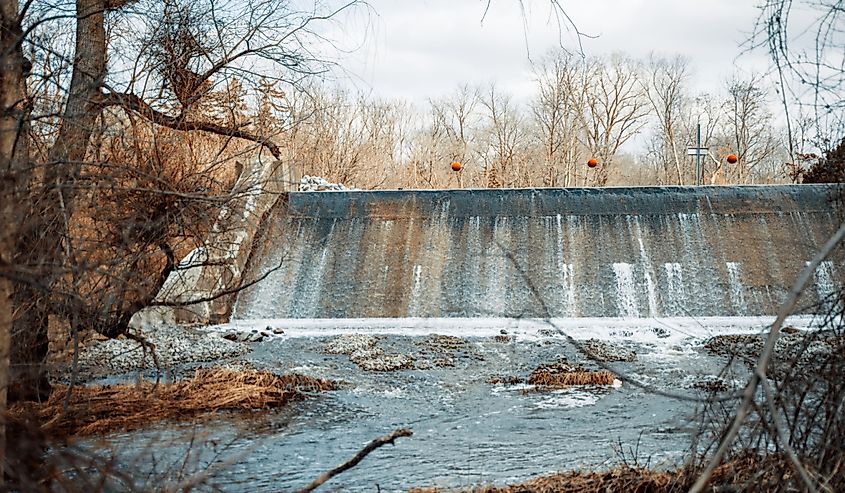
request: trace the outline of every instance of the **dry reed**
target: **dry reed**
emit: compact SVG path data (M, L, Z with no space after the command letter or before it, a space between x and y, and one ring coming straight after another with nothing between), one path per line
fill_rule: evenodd
M549 365L541 365L532 372L527 379L528 384L546 388L558 388L581 385L613 385L615 377L611 372L605 370L597 371L589 371L578 365L571 365L564 361L560 361Z
M73 389L65 411L66 387L56 386L48 401L42 405L13 408L10 413L14 419L16 413L21 417L28 413L36 413L46 432L53 436L81 436L121 430L126 431L137 429L158 421L190 418L201 414L224 410L243 411L272 409L282 407L290 401L301 398L307 393L334 390L338 386L333 382L294 374L281 376L261 371L237 371L221 369L205 369L197 371L193 377L173 383L156 385L146 382L136 385L125 385L78 387Z
M466 493L585 493L626 492L649 493L679 493L686 492L697 477L698 470L688 467L673 471L659 471L638 467L621 466L610 470L601 472L585 471L571 471L551 474L533 478L521 483L502 486L483 485L456 490L433 487L413 488L408 493L441 493L458 491ZM783 456L774 454L764 457L753 454L743 454L717 468L714 472L710 483L713 491L758 492L771 493L789 490L782 481L785 470L789 472L789 466Z
M604 472L573 471L548 475L535 478L522 483L499 487L493 486L478 486L463 490L464 493L551 493L634 492L669 492L674 478L670 473L623 467ZM408 493L443 493L448 490L436 488L418 488L412 489Z

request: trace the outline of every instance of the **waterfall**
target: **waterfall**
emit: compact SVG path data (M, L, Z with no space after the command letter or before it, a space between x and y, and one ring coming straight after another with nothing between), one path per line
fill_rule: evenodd
M627 218L629 225L633 224L633 234L639 247L640 258L644 271L648 296L649 310L649 316L658 316L657 288L655 284L651 261L644 245L642 232L638 216L628 216Z
M639 318L639 313L636 297L632 267L629 263L613 263L613 270L616 280L617 307L620 316L631 318Z
M730 299L735 309L741 314L745 314L748 310L745 298L744 289L742 282L741 265L736 262L726 262L726 266L728 274L728 278L730 289Z
M502 316L506 311L506 294L508 278L513 282L520 282L520 280L508 277L508 266L507 249L509 248L508 217L497 217L494 222L491 241L487 245L485 252L486 267L483 272L486 277L487 288L484 294L485 301L483 304L484 308L482 314L486 316Z
M388 191L293 193L269 214L253 244L251 259L242 272L245 282L266 275L266 279L240 292L233 310L236 318L483 317L487 316L574 317L746 316L774 314L806 262L838 227L832 196L836 188L824 185L776 186ZM843 254L837 251L815 273L815 289L805 292L799 304L804 313L815 313L821 300L841 286Z
M685 315L684 308L684 303L686 298L682 267L680 263L674 262L664 264L664 269L666 274L667 294L669 309L667 315L675 315L673 316Z
M420 297L422 289L422 265L416 263L413 270L413 287L411 292L410 313L412 316L418 312L420 307L419 308Z
M814 273L815 288L821 307L822 312L828 312L839 304L837 296L841 288L841 283L835 281L836 275L832 261L826 260L820 263ZM805 263L809 265L810 261Z

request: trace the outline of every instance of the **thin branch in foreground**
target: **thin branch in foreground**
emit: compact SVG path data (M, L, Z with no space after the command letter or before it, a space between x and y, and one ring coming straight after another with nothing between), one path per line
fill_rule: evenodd
M406 428L398 429L387 435L375 439L358 452L356 455L346 462L333 469L322 474L316 478L308 485L296 491L295 493L309 493L331 479L333 477L355 466L371 452L387 444L393 445L396 439L402 437L409 437L413 435L412 430Z
M751 409L757 389L761 381L767 378L766 371L782 326L785 320L793 311L800 295L809 282L819 265L845 237L845 222L828 241L801 273L792 288L788 297L781 306L777 317L770 329L768 337L759 357L754 371L745 389L743 401L737 410L731 426L723 437L719 447L704 470L689 491L691 493L701 493L708 483L714 471L730 448ZM807 481L806 471L801 473L802 468L796 467L801 475L803 481Z

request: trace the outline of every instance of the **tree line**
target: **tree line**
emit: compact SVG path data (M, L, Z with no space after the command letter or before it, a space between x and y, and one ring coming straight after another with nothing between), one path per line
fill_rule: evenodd
M697 125L701 124L701 145L711 149L703 164L705 183L767 183L789 181L785 163L790 161L786 131L778 126L772 113L769 85L763 75L733 76L715 93L694 93L691 87L690 63L681 56L664 57L653 55L642 61L621 54L605 57L587 58L556 50L534 65L534 89L528 101L522 103L493 84L482 86L459 85L451 94L431 99L421 107L405 101L378 99L338 87L310 86L305 94L280 94L285 110L281 120L294 122L274 138L293 152L295 162L307 174L319 174L331 180L365 188L392 187L436 188L461 186L478 187L594 186L615 185L686 185L695 184L695 163L686 151L697 144ZM246 95L233 105L243 107L246 100L267 99L264 92L250 98ZM451 162L462 163L461 177L449 172ZM600 163L594 170L584 164L592 157ZM724 158L734 153L739 161L729 165ZM251 116L255 121L266 121L260 110Z

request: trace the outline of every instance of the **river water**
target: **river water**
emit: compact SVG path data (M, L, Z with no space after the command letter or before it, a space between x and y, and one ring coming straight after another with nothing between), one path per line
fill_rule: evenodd
M393 319L245 321L224 328L244 330L283 325L286 334L258 344L247 359L258 368L345 381L340 390L318 395L256 419L234 423L224 416L192 424L162 424L141 432L111 435L107 440L125 458L119 461L142 485L146 477L169 477L175 481L194 470L207 470L207 488L234 492L287 491L307 484L312 478L350 458L370 440L399 428L411 428L415 434L372 452L361 464L329 481L320 491L404 491L413 486L461 487L483 483L507 483L558 470L607 467L625 460L669 468L683 460L696 429L697 403L656 393L652 390L688 397L704 397L693 385L721 372L725 361L707 355L701 348L704 339L717 334L758 332L769 320L760 318L702 319L573 319L548 321L501 319ZM490 384L492 377L525 377L540 364L565 359L596 370L602 367L579 351L578 344L592 338L637 352L636 361L606 364L620 379L610 387L577 387L551 392L538 392L523 384ZM369 333L386 352L412 355L418 368L389 372L361 371L346 355L326 354L325 344L338 334ZM460 336L462 341L444 349L433 334ZM724 375L728 387L740 388L744 374ZM809 326L809 318L791 320L792 325ZM193 453L186 462L183 454L190 447ZM452 366L439 365L446 357Z

